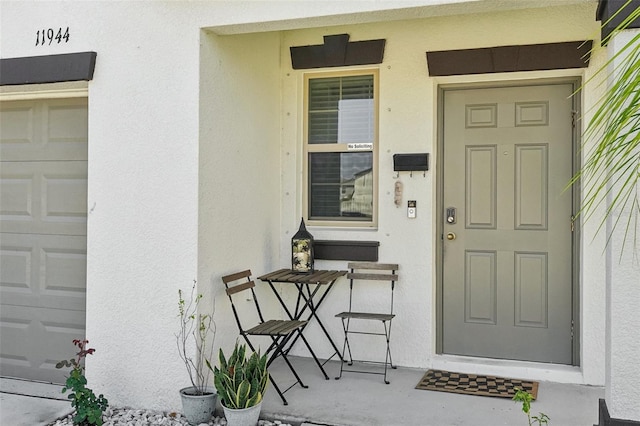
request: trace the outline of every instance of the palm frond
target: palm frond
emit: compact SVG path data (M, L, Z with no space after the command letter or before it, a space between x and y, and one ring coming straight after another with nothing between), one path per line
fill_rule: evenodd
M640 32L634 36L588 79L579 90L584 90L585 86L596 84L608 84L607 88L590 111L592 115L584 130L583 137L584 146L592 146L586 154L586 159L582 167L570 181L569 186L580 183L584 189L581 206L576 216L582 216L589 221L604 205L604 216L596 231L601 232L609 222L607 245L611 240L614 230L620 226L624 226L623 249L631 237L634 249L637 247L638 219L640 208L638 189L640 184ZM640 7L631 12L605 40L607 41L624 29L633 21L640 18ZM622 7L630 7L630 1Z

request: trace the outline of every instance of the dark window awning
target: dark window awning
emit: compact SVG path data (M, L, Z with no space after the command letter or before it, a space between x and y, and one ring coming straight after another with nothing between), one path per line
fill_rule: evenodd
M92 80L97 56L96 52L80 52L76 53L0 59L0 86L51 83L77 81L87 81Z
M305 69L327 67L347 66L377 64L382 63L384 54L385 39L369 40L354 42L349 42L350 34L324 35L324 44L320 45L300 46L290 47L291 60L293 69Z
M592 41L572 41L567 42L527 45L520 45L458 50L434 51L426 52L429 76L444 76L523 71L533 71L578 68L584 68L588 66Z

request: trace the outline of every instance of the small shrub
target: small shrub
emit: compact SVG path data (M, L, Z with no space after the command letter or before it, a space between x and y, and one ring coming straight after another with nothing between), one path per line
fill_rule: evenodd
M84 361L86 356L94 353L95 349L86 347L88 340L80 340L74 339L73 343L79 350L75 358L68 360L63 360L56 364L56 368L72 367L70 373L62 390L62 394L71 391L67 398L71 400L72 407L76 410L73 420L74 424L79 425L94 425L101 426L103 423L102 415L108 406L108 400L101 394L97 397L91 389L86 387L87 380L84 374Z

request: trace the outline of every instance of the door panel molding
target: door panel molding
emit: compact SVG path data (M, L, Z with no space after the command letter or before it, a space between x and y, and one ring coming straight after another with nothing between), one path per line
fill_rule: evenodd
M515 309L514 322L516 326L527 327L535 327L546 328L548 323L548 262L548 253L514 252Z
M464 275L465 285L465 322L469 323L486 324L495 325L497 320L497 308L496 297L497 293L496 289L497 283L496 271L497 255L496 251L482 251L466 250L465 255Z
M515 144L515 197L515 229L524 230L548 230L548 177L549 171L548 156L549 144L531 144L523 145Z
M465 150L465 176L467 176L466 183L465 215L466 221L464 226L468 229L495 229L497 224L496 214L497 208L497 177L496 173L497 161L497 145L487 145L485 146L467 146Z
M515 115L516 119L515 124L516 127L536 126L546 126L549 122L549 104L546 100L541 102L515 102Z

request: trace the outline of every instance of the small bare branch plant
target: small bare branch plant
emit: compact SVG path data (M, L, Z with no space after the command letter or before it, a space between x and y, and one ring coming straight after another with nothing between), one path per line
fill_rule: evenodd
M184 363L194 389L193 395L203 395L209 393L206 388L209 382L209 377L213 370L209 361L213 355L213 344L216 333L216 325L213 319L213 314L204 314L200 312L200 304L204 295L197 293L196 282L195 279L188 300L184 296L182 290L178 290L179 298L178 308L179 312L180 328L176 336L176 341L180 357ZM191 355L190 350L195 347L195 355ZM193 340L194 346L190 345Z

